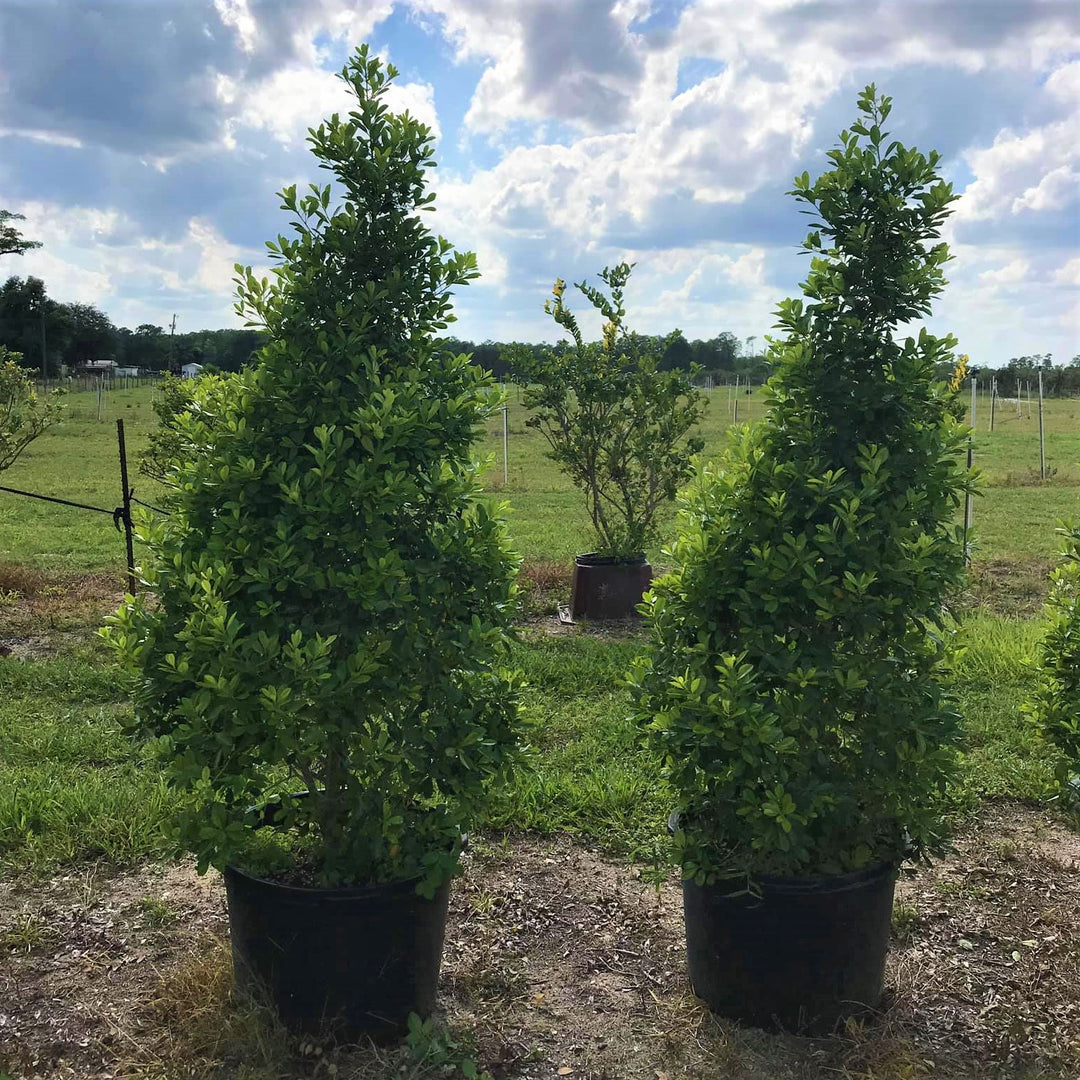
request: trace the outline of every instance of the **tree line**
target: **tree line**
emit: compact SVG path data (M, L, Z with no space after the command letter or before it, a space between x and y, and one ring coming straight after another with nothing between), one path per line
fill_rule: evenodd
M1040 372L1042 376L1044 396L1063 396L1080 395L1080 354L1076 355L1066 365L1054 364L1050 352L1013 358L1000 368L976 367L972 369L973 377L977 379L980 391L989 391L995 379L998 395L1006 397L1026 396L1029 387L1032 395L1036 395Z
M769 365L765 356L753 352L748 345L756 339L747 339L748 346L745 350L741 341L733 333L725 331L708 340L688 340L679 330L667 335L634 335L637 342L661 358L657 368L662 371L690 371L697 368L702 374L716 376L736 376L761 381L769 375ZM510 378L514 372L514 356L533 356L538 359L543 355L564 353L573 349L573 343L562 339L553 345L515 342L505 343L487 340L477 344L465 339L448 337L441 340L445 347L457 352L470 353L475 363L490 371L500 380Z
M132 329L115 325L106 313L91 303L62 303L49 298L42 278L10 276L0 287L0 345L22 356L22 365L52 377L95 360L112 359L120 366L155 372L178 371L187 363L197 363L212 370L231 372L240 370L264 342L264 334L253 329L221 329L171 333L164 327L144 323ZM746 350L736 335L725 331L708 340L688 340L678 331L668 336L640 335L641 341L661 355L660 369L689 371L694 367L711 376L735 375L760 381L769 373L765 358ZM488 340L478 343L455 337L442 338L442 346L454 352L471 354L474 363L491 371L499 380L511 377L511 355L513 349L562 351L568 347L566 341L553 345L505 343Z
M152 372L179 371L184 364L192 363L227 372L239 371L261 345L265 335L252 329L203 330L171 334L164 327L143 323L134 329L116 326L107 314L91 303L62 303L49 298L42 278L10 276L0 287L0 345L22 356L22 365L53 378L65 369L72 371L93 360L113 359L118 365Z

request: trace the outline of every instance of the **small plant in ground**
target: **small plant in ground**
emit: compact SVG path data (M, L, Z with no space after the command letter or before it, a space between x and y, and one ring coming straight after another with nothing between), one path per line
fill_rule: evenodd
M281 192L292 230L267 245L278 264L270 282L239 266L239 310L268 331L255 368L225 382L199 380L175 427L184 452L170 469L173 514L142 529L149 554L144 573L152 598L130 597L104 633L135 670L136 732L152 736L168 763L172 782L195 796L179 827L202 868L229 864L325 886L420 879L429 894L453 872L464 829L518 754L516 682L505 667L516 567L501 517L483 500L471 445L499 401L489 378L462 356L437 349L434 338L452 320L450 292L476 278L475 259L429 231L422 215L433 207L424 176L432 157L430 130L408 115L389 112L384 96L395 73L362 47L342 72L356 107L311 131L312 151L337 184Z
M1054 749L1058 756L1055 772L1061 794L1073 803L1080 801L1080 524L1074 523L1058 530L1063 537L1062 562L1051 574L1051 586L1045 609L1046 628L1034 666L1035 692L1025 710L1043 737Z
M138 909L150 925L157 927L163 927L176 921L178 914L174 906L164 897L157 897L149 895L138 900Z
M139 454L139 470L141 474L170 488L176 488L176 475L181 466L208 451L213 436L216 419L223 414L228 405L228 396L232 388L233 375L212 373L204 370L197 379L183 379L167 374L155 389L151 407L158 421L158 427L150 434L147 447ZM164 498L166 505L171 497L167 493Z
M178 419L192 407L196 380L182 380L171 374L166 374L155 389L151 407L158 421L158 428L150 434L147 447L139 453L139 470L141 474L162 483L171 485L170 473L191 454L185 450L183 432Z
M414 1014L409 1017L407 1043L410 1054L419 1063L442 1066L444 1075L465 1080L491 1080L491 1073L480 1070L463 1041L430 1019L424 1020Z
M21 912L7 928L0 933L0 946L13 952L30 953L35 949L47 947L56 941L59 935L56 929L41 912Z
M951 632L942 602L963 578L964 550L954 518L970 481L959 460L967 435L955 391L935 380L936 365L950 362L954 340L920 331L917 337L898 338L899 326L928 316L950 254L937 237L955 194L937 175L938 159L890 140L882 128L891 105L870 86L859 99L860 116L829 154L833 167L815 181L799 176L792 194L819 218L803 245L812 257L802 299L785 300L778 309L780 337L770 343L776 372L766 390L770 411L761 424L735 432L724 460L702 469L684 501L672 556L677 568L655 584L649 603L652 654L635 668L634 683L643 722L665 768L681 817L675 845L684 876L703 884L730 877L843 873L933 850L942 842L943 792L956 767L961 721L948 689Z
M583 492L597 541L599 554L620 557L637 555L656 540L658 511L675 498L677 487L687 478L692 457L705 445L693 432L704 410L705 400L685 372L658 370L664 345L627 331L625 324L624 291L632 266L623 263L600 273L608 292L581 282L576 286L605 320L601 342L585 342L576 318L564 302L565 282L557 280L544 309L572 339L569 349L512 349L510 356L516 379L524 386L523 401L533 412L526 424L539 429L550 446L549 455Z
M53 391L43 398L35 393L30 378L18 362L22 357L0 345L0 472L8 469L28 446L46 430L60 420L63 406L60 401L61 391Z
M902 900L896 900L892 912L892 931L897 938L903 941L909 941L913 937L915 929L919 922L919 911L916 904Z

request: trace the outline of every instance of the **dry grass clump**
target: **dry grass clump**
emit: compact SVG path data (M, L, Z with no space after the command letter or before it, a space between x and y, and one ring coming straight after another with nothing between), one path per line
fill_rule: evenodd
M120 1080L325 1080L446 1080L464 1075L454 1066L469 1059L453 1036L442 1026L428 1024L399 1046L381 1047L370 1044L338 1046L331 1032L323 1037L294 1036L285 1030L267 1004L234 992L231 954L226 938L209 935L183 960L162 974L119 1031L122 1049L113 1074Z
M148 1080L172 1080L179 1077L201 1080L221 1075L224 1067L231 1075L269 1080L287 1076L281 1065L289 1059L287 1039L271 1012L250 1001L234 1001L231 958L227 940L210 935L194 946L188 955L162 973L118 1027L122 1038L117 1075Z
M9 597L29 598L36 596L45 585L47 581L45 574L41 571L14 564L0 563L0 597Z
M571 587L571 568L567 564L550 561L526 561L521 567L518 580L521 607L524 618L533 618L557 614L558 605L568 603Z
M124 595L123 575L97 574L48 574L43 571L0 562L0 645L26 659L50 655L61 649L90 641L106 615L115 609Z

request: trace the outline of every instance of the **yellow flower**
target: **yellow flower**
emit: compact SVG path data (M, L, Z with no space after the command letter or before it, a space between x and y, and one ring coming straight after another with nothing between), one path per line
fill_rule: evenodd
M958 392L967 374L969 358L968 354L964 354L959 357L949 385L950 390L954 393Z
M610 351L614 348L618 327L614 321L609 321L604 324L603 331L603 347L605 351Z

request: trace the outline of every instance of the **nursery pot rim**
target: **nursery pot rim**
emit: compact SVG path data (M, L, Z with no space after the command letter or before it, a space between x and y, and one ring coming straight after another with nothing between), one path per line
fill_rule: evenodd
M705 887L719 891L727 884L731 883L731 895L746 891L748 882L771 892L794 895L807 894L839 893L858 889L870 882L886 876L896 876L899 872L901 859L883 859L863 869L838 873L814 873L802 875L779 875L748 872L721 876ZM667 825L669 834L673 835L679 826L680 812L675 810L668 816ZM682 880L693 882L692 878Z
M647 562L645 551L641 551L624 555L606 555L599 552L590 552L576 555L576 565L581 566L641 566Z
M299 898L336 897L344 900L361 899L396 893L407 895L414 893L417 885L423 879L421 875L388 882L374 882L357 885L339 885L321 886L295 885L260 876L245 870L233 863L227 863L224 874L241 878L265 891L274 891Z
M423 880L423 875L417 874L407 878L383 882L366 882L359 884L328 885L322 886L296 885L261 876L244 869L235 863L228 862L224 873L231 873L268 890L278 890L297 897L314 897L319 894L347 899L357 899L395 892L405 895L414 892L418 883ZM283 798L305 800L312 794L308 789L296 792L282 792L272 796L261 807L251 806L248 810L257 815L259 822L255 828L277 828L276 817L281 808ZM468 848L469 832L460 831L460 855ZM446 879L451 881L456 872Z

